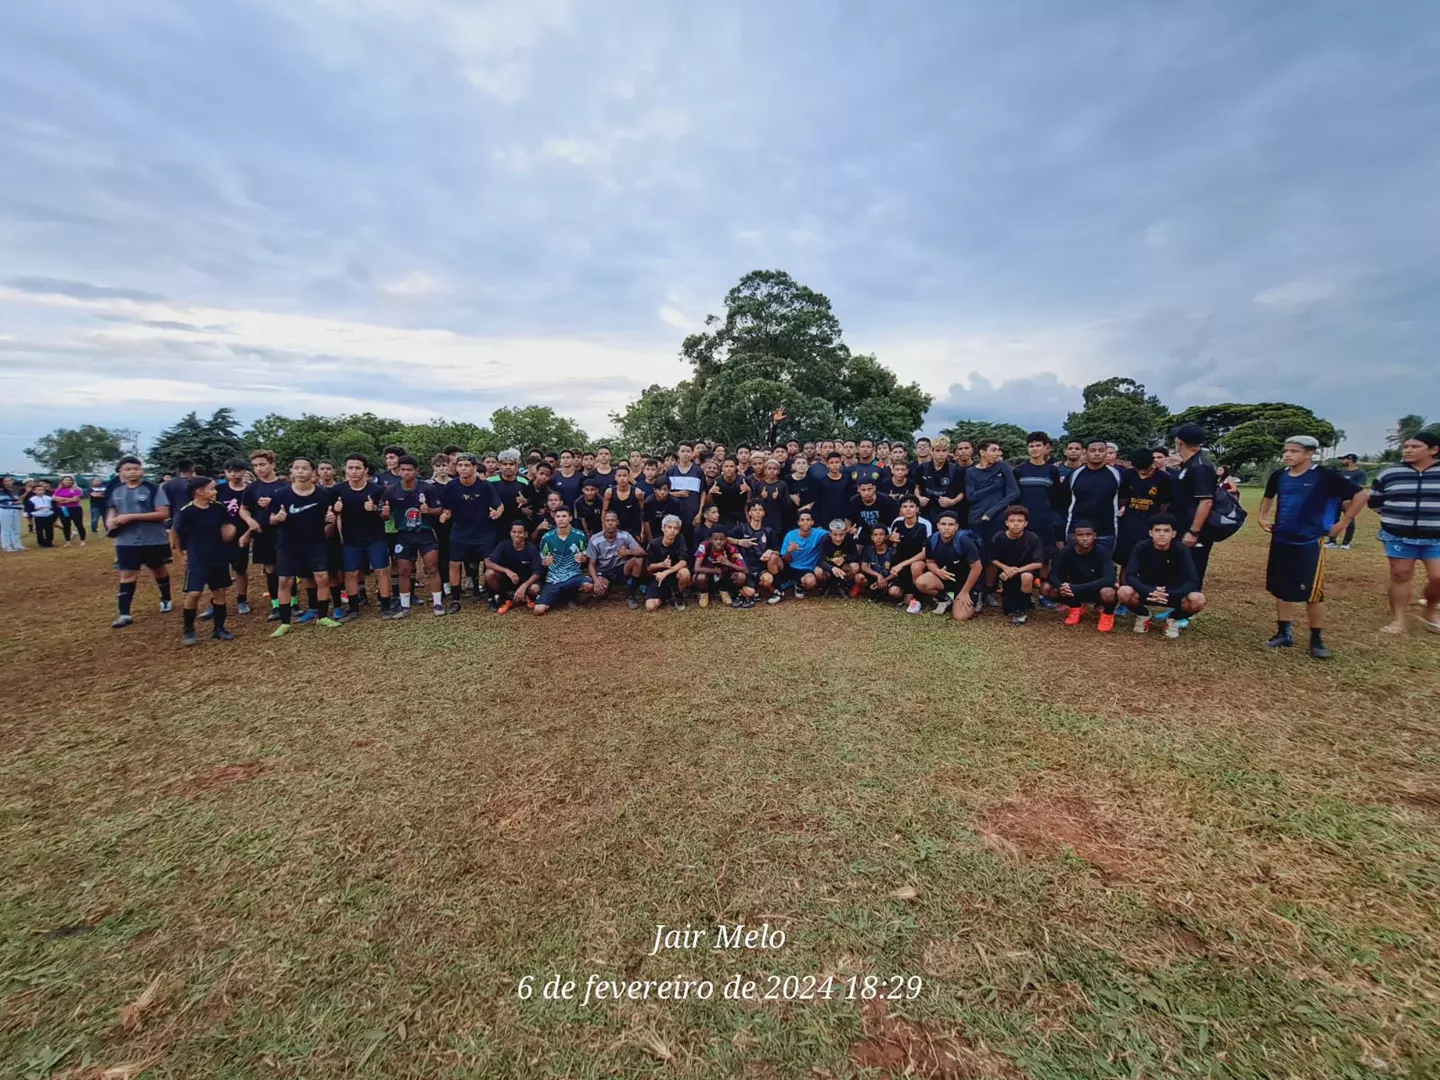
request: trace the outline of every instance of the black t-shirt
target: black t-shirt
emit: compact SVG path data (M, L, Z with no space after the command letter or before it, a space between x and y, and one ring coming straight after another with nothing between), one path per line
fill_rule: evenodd
M229 481L222 481L217 486L217 492L216 505L220 505L225 511L230 523L236 526L236 541L248 528L240 518L240 509L243 504L244 496L248 488L237 490L230 486Z
M1043 544L1039 536L1028 529L1018 538L1012 539L1003 529L994 535L990 542L990 552L992 560L1013 567L1020 567L1035 563L1043 563L1045 559Z
M858 487L859 483L867 479L878 484L885 471L877 462L865 463L857 461L854 465L844 466L844 471L849 479L852 489Z
M779 542L779 533L763 523L757 530L748 524L741 527L733 538L747 566L754 568L761 565L761 557L766 550L775 550ZM738 541L749 540L754 544L741 546Z
M615 486L615 480L613 467L609 472L601 472L597 470L593 470L589 473L587 478L591 479L597 482L599 488L600 496L603 500L604 491Z
M1171 511L1177 522L1177 530L1181 539L1187 531L1191 531L1197 507L1200 502L1207 499L1214 499L1218 483L1215 467L1206 454L1200 452L1181 464L1177 473L1171 503Z
M822 540L820 545L819 562L829 567L836 567L860 562L860 551L854 537L847 533L838 544L828 532Z
M379 510L385 499L384 489L376 481L367 481L361 489L354 489L348 481L336 486L332 493L341 504L341 510L337 515L343 542L352 545L367 545L385 540L384 521ZM368 499L375 508L369 511L364 507Z
M161 485L169 504L169 518L173 521L179 509L191 501L189 488L190 478L176 476Z
M979 551L973 539L964 531L958 531L949 542L944 541L937 531L929 541L927 558L952 574L956 580L952 583L946 582L947 586L958 588L962 586L972 566L980 561Z
M683 536L677 536L673 545L666 547L663 537L658 537L650 542L646 549L646 566L661 563L668 557L672 560L672 565L689 562L689 551Z
M871 504L866 505L858 494L850 499L847 518L854 525L861 525L861 538L868 538L869 530L876 525L883 525L888 527L898 514L898 508L895 502L886 496L877 495Z
M643 515L644 523L649 529L653 539L660 538L662 530L662 521L665 516L674 515L681 520L682 530L685 524L685 519L681 507L669 496L662 500L658 498L647 498L643 508Z
M326 540L326 516L334 503L339 486L328 489L317 486L307 494L300 494L291 486L282 486L274 495L269 509L273 511L284 507L287 516L276 528L279 544L288 551L308 552L324 548Z
M440 496L435 485L429 481L417 480L415 489L406 491L401 480L397 479L385 487L386 498L391 508L391 519L398 533L411 533L419 531L434 532L435 516L424 512L429 509L441 507Z
M720 511L720 520L727 524L735 524L744 520L744 509L750 497L749 492L742 492L741 488L748 485L744 478L737 476L734 481L726 481L723 477L717 478L713 485L706 488L709 504L717 506Z
M524 499L524 506L533 509L535 505L528 482L519 479L508 481L498 477L486 481L494 488L496 500L502 508L502 516L494 522L495 535L508 534L509 525L518 520L528 523L530 519L524 514L520 500Z
M943 468L937 468L933 460L921 465L918 471L917 480L923 494L932 500L932 510L934 500L941 496L951 498L964 493L963 469L952 459L947 459Z
M892 542L895 546L897 562L903 562L912 558L917 554L925 550L933 528L925 518L917 518L915 526L907 526L901 518L892 523L891 531L894 536Z
M289 486L285 482L277 479L270 481L255 481L248 484L242 496L242 504L250 515L263 529L268 527L270 514L273 507L275 494ZM268 506L262 508L258 502L263 498L271 500Z
M499 565L519 575L522 581L531 576L541 573L544 569L540 553L536 545L527 541L518 551L508 539L495 547L488 558Z
M444 508L451 510L452 538L455 543L469 543L490 539L495 533L495 521L491 519L490 512L498 503L494 486L487 481L478 477L472 485L466 486L458 477L448 482L443 492Z
M1067 531L1073 527L1072 523L1077 520L1087 520L1093 525L1098 536L1114 536L1116 532L1120 483L1119 471L1113 466L1103 466L1093 469L1087 465L1071 474L1068 481L1070 503L1066 521Z
M1027 460L1012 468L1019 490L1018 503L1029 509L1031 526L1044 528L1054 520L1057 496L1064 482L1060 469L1051 461L1037 465Z
M883 552L877 550L874 545L869 545L865 548L862 559L864 565L884 575L888 575L893 564L897 561L897 550L893 544L888 544Z
M589 501L583 496L573 504L573 512L576 524L587 536L601 531L603 520L603 501L598 494L593 501Z
M228 564L228 546L222 536L222 527L232 523L230 516L217 501L206 507L191 503L176 511L171 525L190 565L210 567L223 566Z
M1121 502L1127 505L1126 517L1135 514L1147 516L1158 512L1173 499L1174 479L1163 471L1157 470L1149 477L1142 477L1136 469L1128 468L1123 472L1119 491Z
M903 484L897 482L891 473L887 471L882 477L877 487L877 494L893 499L897 505L904 496L914 496L916 484L913 475L908 474Z
M552 474L549 487L561 494L564 505L570 506L581 497L584 478L583 473L578 469L571 477L566 477L558 470Z
M1051 582L1057 587L1064 583L1073 587L1098 582L1108 585L1115 585L1115 574L1112 560L1096 545L1085 553L1078 552L1072 540L1057 556L1052 567Z
M643 524L642 507L642 498L640 490L632 485L628 494L624 499L620 496L618 487L613 487L609 490L608 509L616 513L619 520L619 528L640 539Z
M816 495L815 479L808 472L805 477L797 479L792 475L786 482L793 508L792 514L814 502ZM786 520L794 520L793 517Z
M815 481L815 504L813 512L817 528L828 530L829 522L838 518L849 520L850 502L852 491L849 477L843 474L838 478L832 478L828 473Z

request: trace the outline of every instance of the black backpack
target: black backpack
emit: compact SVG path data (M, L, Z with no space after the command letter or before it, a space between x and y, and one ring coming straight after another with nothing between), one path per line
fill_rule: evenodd
M1203 530L1202 540L1211 544L1219 543L1231 537L1242 527L1248 516L1238 499L1222 485L1217 485L1209 517Z

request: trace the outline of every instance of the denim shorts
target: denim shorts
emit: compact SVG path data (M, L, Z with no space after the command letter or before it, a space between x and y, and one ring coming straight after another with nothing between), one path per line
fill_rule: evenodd
M1406 538L1397 537L1382 528L1378 533L1378 537L1383 543L1387 557L1392 559L1415 560L1440 560L1440 539Z

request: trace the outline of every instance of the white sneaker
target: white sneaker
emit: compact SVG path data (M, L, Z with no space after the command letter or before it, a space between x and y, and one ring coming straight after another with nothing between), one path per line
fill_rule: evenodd
M1346 543L1341 546L1343 550L1351 550L1351 544Z
M766 602L770 605L775 605L780 603L783 598L781 592L777 590L769 596Z
M1164 635L1167 639L1177 639L1181 634L1181 628L1178 621L1174 619L1169 619L1166 623Z
M169 613L173 611L173 606L172 601L166 600L160 602L160 613Z
M922 611L922 605L918 599L912 599L906 607L906 613L910 615L919 615Z
M946 615L953 601L947 598L943 599L937 601L934 608L934 614L941 615Z
M1149 628L1149 619L1145 617L1137 617L1133 629L1135 633L1140 634L1148 633Z

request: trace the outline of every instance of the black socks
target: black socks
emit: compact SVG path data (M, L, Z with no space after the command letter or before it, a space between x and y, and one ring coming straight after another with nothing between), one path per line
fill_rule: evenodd
M136 582L120 582L118 592L118 607L120 616L128 616L131 612L131 607L136 588Z
M171 602L171 582L168 576L157 581L157 585L160 593L161 600L167 602Z

